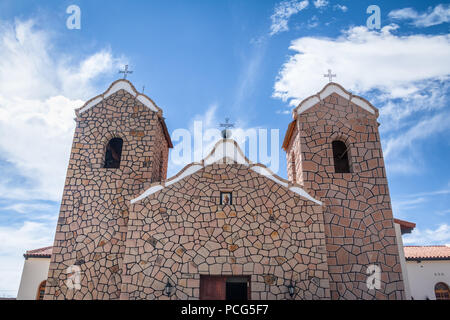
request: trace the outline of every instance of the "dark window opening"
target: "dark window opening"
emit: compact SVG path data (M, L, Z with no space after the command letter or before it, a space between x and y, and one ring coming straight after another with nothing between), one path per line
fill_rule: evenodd
M106 149L105 160L104 168L119 168L120 166L121 155L123 143L123 140L120 138L114 138L109 141L109 142Z
M449 288L445 283L441 282L435 285L435 292L436 300L450 300L450 292Z
M231 277L226 280L226 300L239 300L243 301L248 300L248 285L247 287L248 279L245 277Z
M45 291L46 281L42 281L39 286L36 298L36 300L42 300L44 299Z
M341 141L333 141L332 144L334 161L335 171L337 173L350 173L350 169L348 157L348 149L345 143Z

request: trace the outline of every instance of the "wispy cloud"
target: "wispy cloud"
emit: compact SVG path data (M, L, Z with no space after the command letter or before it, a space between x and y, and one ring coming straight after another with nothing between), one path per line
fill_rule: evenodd
M372 31L364 27L352 27L342 32L341 36L334 39L319 37L302 37L292 41L290 49L296 51L282 67L275 82L273 96L287 102L293 107L305 98L317 92L326 82L322 75L328 68L338 75L337 81L350 91L364 96L380 109L381 132L383 136L384 153L388 170L403 173L422 172L419 166L421 157L419 144L450 131L450 115L447 111L449 87L448 80L450 73L450 35L423 35L417 34L405 36L396 35L397 25L389 25L378 31Z
M406 245L442 245L450 243L450 225L444 223L437 226L436 229L426 229L423 231L419 228L416 227L411 234L403 235L403 243Z
M342 12L346 12L348 9L348 7L344 5L337 4L333 6L333 9L336 10L341 10Z
M308 7L310 1L306 0L302 1L294 0L289 1L283 1L276 5L274 12L271 17L272 24L270 28L270 35L274 35L281 32L287 31L289 30L288 26L288 22L291 16L294 15Z
M0 235L0 294L17 290L23 265L23 253L28 250L53 244L58 208L43 202L48 201L60 202L74 130L74 109L81 106L85 100L97 94L101 90L94 85L98 79L109 74L116 74L117 67L123 60L114 56L109 49L102 49L83 58L56 50L54 45L57 40L51 31L42 29L31 20L25 21L17 20L13 23L0 22L0 164L1 168L0 185L1 214Z
M384 154L386 158L390 157L395 153L401 153L405 149L411 147L414 142L428 138L432 135L448 131L450 128L450 113L441 113L432 117L421 120L415 125L410 128L400 135L390 139L385 143Z
M429 8L426 13L418 13L415 9L411 8L405 8L397 10L392 11L387 15L391 18L395 20L411 20L411 24L417 27L427 27L449 22L450 20L450 4L440 4L433 8Z
M108 49L101 50L79 61L66 54L58 54L53 51L52 38L49 32L38 28L33 20L0 24L0 106L0 160L13 164L8 173L11 177L19 176L28 180L29 184L21 183L18 189L12 184L5 185L6 181L0 177L0 189L4 198L16 195L21 199L38 198L59 201L63 187L74 127L74 109L81 106L85 100L98 93L99 89L94 86L94 81L103 75L113 72L119 64L120 59L114 57Z
M317 8L321 8L325 7L330 3L326 0L316 0L313 2L315 7Z

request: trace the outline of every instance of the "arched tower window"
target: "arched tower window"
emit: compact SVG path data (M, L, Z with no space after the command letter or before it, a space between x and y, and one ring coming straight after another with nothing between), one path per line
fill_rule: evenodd
M436 300L450 300L450 292L449 288L445 283L441 282L440 282L435 285L435 292Z
M338 173L349 173L350 171L349 161L348 156L348 149L345 143L341 141L337 140L332 142L333 156L334 160L335 172Z
M109 141L106 149L105 158L104 168L120 168L121 152L122 154L123 139L119 138L114 138Z
M41 282L38 288L37 294L36 296L36 300L43 300L45 292L46 281L45 280Z

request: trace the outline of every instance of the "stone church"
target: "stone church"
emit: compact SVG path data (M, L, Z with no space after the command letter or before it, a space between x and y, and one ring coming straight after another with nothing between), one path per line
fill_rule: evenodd
M76 126L46 285L44 299L294 299L404 299L404 288L400 258L378 128L378 110L363 98L350 93L336 83L330 82L318 93L304 100L293 111L293 120L288 126L282 149L286 151L288 181L280 177L263 165L250 162L234 140L225 138L217 142L210 154L200 162L190 163L172 178L167 178L168 154L172 144L161 110L149 97L140 92L127 80L117 80L105 91L76 110ZM370 274L374 267L379 274ZM378 282L371 279L378 275Z

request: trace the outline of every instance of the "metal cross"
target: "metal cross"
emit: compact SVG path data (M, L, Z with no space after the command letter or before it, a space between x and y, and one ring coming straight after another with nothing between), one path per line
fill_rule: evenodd
M134 71L129 71L128 69L128 65L125 65L125 70L120 70L119 73L123 73L124 75L124 79L126 79L127 75L128 74L132 74L133 72Z
M226 139L230 137L231 137L231 132L227 129L235 127L234 126L234 124L230 123L229 122L230 119L229 118L225 118L225 123L221 123L220 126L222 128L224 128L224 130L222 130L222 136L225 140Z
M330 82L334 81L332 79L333 77L337 77L336 74L332 74L331 71L331 69L328 69L328 74L324 74L324 77L328 77L329 78L329 82Z
M144 93L145 88L145 84L142 89L142 93Z

